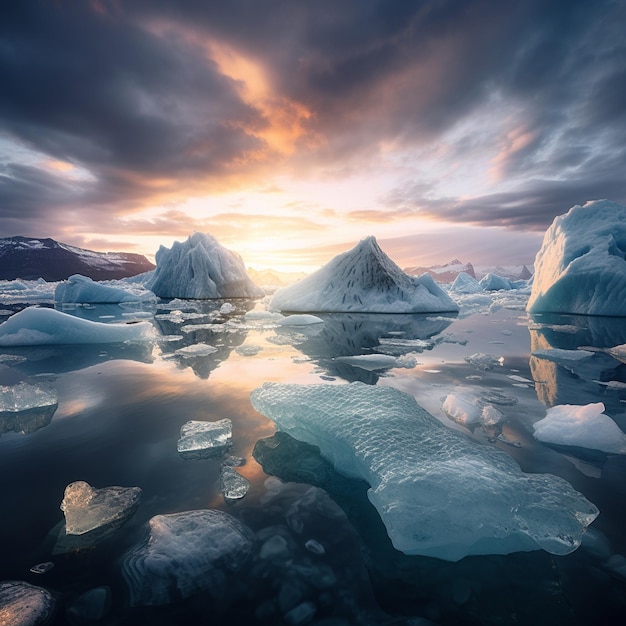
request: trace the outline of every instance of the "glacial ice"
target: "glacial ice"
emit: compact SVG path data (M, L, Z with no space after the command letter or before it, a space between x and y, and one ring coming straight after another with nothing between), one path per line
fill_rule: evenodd
M167 298L212 299L217 298L255 298L264 296L263 291L252 282L247 273L242 259L235 253L226 249L212 235L195 232L184 242L174 242L170 250L162 245L156 253L156 268L152 277L145 286L160 297Z
M606 200L597 200L573 207L565 214L557 217L546 231L542 246L535 259L535 275L527 310L531 312L547 312L613 316L626 316L626 207Z
M459 308L442 288L427 274L417 278L405 274L379 247L374 237L365 238L354 248L335 257L320 269L294 284L277 290L268 305L271 311L308 312L341 312L400 313L457 312Z
M196 510L166 515L157 515L149 520L149 535L143 543L130 550L124 558L122 571L129 589L131 606L164 605L204 591L215 600L245 563L252 549L252 532L232 516L219 510Z
M598 509L562 479L548 474L524 474L513 459L497 449L474 443L458 432L447 428L418 405L412 397L394 389L356 383L341 385L294 385L266 383L251 394L253 407L274 421L280 429L303 441L319 446L322 453L343 475L366 480L370 486L368 497L381 516L394 547L407 554L417 554L455 561L471 554L502 554L540 549L557 554L567 554L579 546L584 529L598 516Z
M140 322L128 324L94 322L49 308L28 307L17 313L0 325L0 346L22 346L45 345L76 344L119 343L126 341L150 341L156 336L151 322Z
M212 422L191 420L182 425L180 432L180 437L177 444L177 449L180 456L185 459L190 459L218 457L224 453L232 443L232 421L226 418Z
M471 294L483 292L483 288L481 285L475 278L464 272L460 272L456 277L450 288L452 292L464 294Z
M58 396L55 389L45 384L36 384L34 385L23 382L10 386L0 386L0 412L20 412L38 408L56 405L58 402Z
M479 285L483 290L488 291L510 290L513 288L510 280L504 277L492 273L488 273L479 281Z
M323 323L325 321L317 316L309 314L296 314L290 315L278 320L278 325L281 326L293 327L294 326L305 326L315 324Z
M117 287L92 280L91 278L77 274L71 276L65 281L59 282L56 288L54 298L56 302L69 303L113 303L143 301L156 301L154 294L143 289L133 288L132 284L128 282L128 288Z
M220 489L226 502L231 502L243 498L246 494L250 486L250 482L232 467L228 465L222 465L220 472Z
M393 356L384 354L368 354L364 355L344 356L336 357L336 361L349 364L349 365L371 371L373 371L395 367L397 359Z
M116 486L95 489L84 481L75 481L66 487L63 500L60 507L65 516L65 532L70 535L81 535L101 529L120 526L134 514L139 505L142 490L138 487L127 488Z
M534 437L542 442L565 446L572 446L591 449L614 454L626 454L626 435L612 419L604 413L606 406L601 402L584 405L558 405L546 410L546 417L534 424Z

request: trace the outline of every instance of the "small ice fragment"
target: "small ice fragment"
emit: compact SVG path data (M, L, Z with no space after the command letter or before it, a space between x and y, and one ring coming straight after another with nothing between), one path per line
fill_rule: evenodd
M192 420L187 422L181 427L180 436L177 445L178 452L182 458L187 459L208 458L222 455L232 442L232 425L231 420L227 418L213 422L197 421Z
M486 371L498 366L502 366L504 361L503 357L490 354L476 353L475 354L465 357L465 361L473 365L478 368Z
M479 419L481 425L486 426L492 426L500 422L503 418L503 414L491 404L487 404L483 406L482 412Z
M235 310L235 307L230 302L226 302L220 307L219 312L222 315L228 315L232 314Z
M626 389L626 383L620 381L616 381L612 380L607 382L601 381L594 381L594 382L607 388L607 390L613 390Z
M564 363L580 361L594 355L594 352L587 350L580 349L574 350L552 348L550 349L537 349L532 352L532 356L558 363Z
M30 568L30 572L37 574L43 574L49 571L54 567L54 563L49 561L50 562L46 562L40 563L35 565Z
M120 525L133 515L137 508L141 497L141 490L138 486L128 488L115 486L98 489L93 489L86 481L76 481L67 486L60 507L65 516L65 529L67 534L76 535L81 535L100 528Z
M412 369L415 368L418 362L416 358L412 356L408 355L404 355L397 358L396 359L394 366L396 368Z
M219 332L219 330L222 330L221 325L213 323L204 323L200 324L188 324L181 326L180 331L187 334L194 332L204 330L210 330Z
M217 348L208 344L198 343L175 350L175 354L187 358L202 357L207 356L213 353L217 352Z
M470 395L464 395L453 393L446 396L441 408L451 419L460 424L466 425L478 422L481 416L482 410L476 398Z
M354 367L370 371L374 371L382 369L386 369L394 367L396 362L396 358L392 356L383 354L368 354L366 355L344 356L336 357L336 361L349 364Z
M56 390L44 384L33 385L23 382L10 386L0 386L0 412L19 412L58 404L58 396Z
M280 326L305 326L307 325L323 323L325 321L317 316L310 314L296 314L292 315L289 315L277 321Z
M510 336L513 334L511 330L507 329L503 329L500 331L502 335L509 336Z
M250 482L246 478L242 476L231 466L222 466L220 474L220 489L226 502L237 500L243 498L246 494L250 486Z
M514 381L522 383L534 384L534 381L530 380L527 378L517 375L507 375L508 378Z
M235 348L235 352L242 356L253 356L259 353L261 349L261 347L257 345L248 344L248 345L239 346Z

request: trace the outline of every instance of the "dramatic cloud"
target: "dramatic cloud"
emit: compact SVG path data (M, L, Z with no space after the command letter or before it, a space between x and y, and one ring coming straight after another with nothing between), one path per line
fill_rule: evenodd
M132 221L138 235L174 234L193 224L206 225L218 210L202 215L176 208L191 199L250 190L275 196L280 228L298 230L304 221L327 225L344 214L347 228L360 222L382 225L396 220L400 234L417 219L539 231L571 205L602 196L626 203L626 40L623 35L626 4L612 0L513 0L505 3L488 0L386 0L310 1L233 0L227 3L186 0L23 0L3 6L0 32L0 235L37 232L106 240ZM368 183L369 198L314 196L310 183ZM277 221L254 222L260 234L279 227ZM176 220L162 218L168 206L180 211ZM303 228L303 242L312 232Z

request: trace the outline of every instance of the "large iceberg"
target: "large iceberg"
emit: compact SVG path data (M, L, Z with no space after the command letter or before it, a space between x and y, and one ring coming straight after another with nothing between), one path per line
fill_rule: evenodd
M270 310L297 312L345 312L402 313L458 312L459 308L443 289L427 274L417 277L410 276L402 271L380 248L374 237L364 239L354 248L335 257L320 269L294 284L276 291L269 305Z
M557 217L546 232L542 246L535 259L535 276L527 308L530 312L546 312L612 316L626 316L626 207L606 200L599 200L572 207L566 214Z
M143 289L132 288L130 282L127 289L97 282L88 277L76 274L61 282L57 285L54 298L56 302L71 303L113 303L156 300L154 294Z
M254 298L264 296L263 291L252 282L247 273L242 259L235 253L225 248L210 234L195 232L184 242L174 242L171 249L161 246L155 256L157 266L152 277L145 286L160 297L169 298L211 299L216 298Z
M355 383L344 385L294 385L266 383L251 394L253 407L274 421L280 429L303 441L319 446L322 454L345 476L365 479L370 486L368 497L381 516L394 547L407 554L416 554L454 561L472 554L501 554L542 549L555 554L566 554L576 549L586 528L598 515L598 509L561 478L547 474L525 474L511 457L492 447L476 444L460 433L446 427L418 405L413 397L392 388Z
M28 307L17 313L0 325L0 346L19 346L108 343L120 343L126 341L146 341L154 338L155 332L151 322L139 322L127 324L110 324L86 320L49 308Z

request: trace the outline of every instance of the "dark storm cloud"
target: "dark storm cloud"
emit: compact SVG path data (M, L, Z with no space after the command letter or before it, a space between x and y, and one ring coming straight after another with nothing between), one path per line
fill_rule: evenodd
M28 192L25 174L3 179L1 215L27 205L34 212L45 205L119 208L157 197L160 192L196 194L198 181L279 165L278 156L256 131L269 123L267 111L242 97L241 86L208 57L203 43L225 44L264 67L276 96L303 105L312 114L304 124L304 135L289 159L293 167L353 168L386 143L403 148L436 142L457 123L481 111L498 113L498 102L515 107L518 123L528 138L523 146L501 152L497 172L517 185L511 190L464 202L456 200L407 193L406 184L396 195L403 206L417 207L448 220L540 228L573 203L602 195L624 201L626 80L625 2L606 0L512 0L504 3L490 0L370 0L330 1L232 0L224 3L199 0L21 1L0 8L0 125L6 136L44 154L85 168L95 177L91 183L49 180L53 194L37 196L38 185ZM471 148L482 141L463 138L451 147L451 158L472 159ZM307 134L324 141L307 142Z

